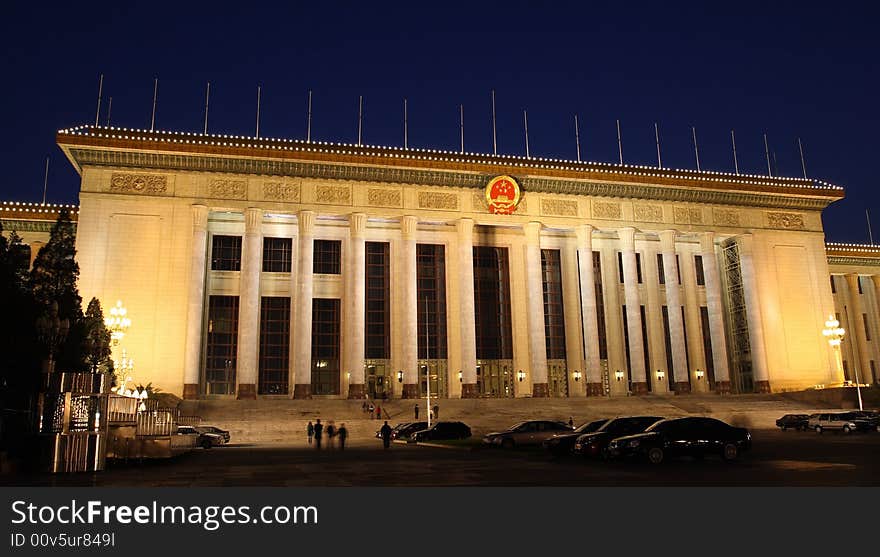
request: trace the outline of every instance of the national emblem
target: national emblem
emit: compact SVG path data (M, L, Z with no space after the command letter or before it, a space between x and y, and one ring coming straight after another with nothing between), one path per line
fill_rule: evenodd
M521 192L518 184L511 176L498 176L489 181L485 189L485 196L490 212L496 214L512 214L515 210L521 199Z

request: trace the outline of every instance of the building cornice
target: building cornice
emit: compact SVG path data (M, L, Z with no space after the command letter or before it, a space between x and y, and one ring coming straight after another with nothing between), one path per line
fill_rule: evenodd
M686 202L811 209L820 210L844 195L841 187L802 179L665 169L628 165L618 165L421 150L319 143L299 141L160 132L84 126L58 132L57 141L78 171L87 166L127 167L184 171L250 174L472 188L483 188L488 178L500 174L511 174L517 177L525 191L560 194L682 201Z

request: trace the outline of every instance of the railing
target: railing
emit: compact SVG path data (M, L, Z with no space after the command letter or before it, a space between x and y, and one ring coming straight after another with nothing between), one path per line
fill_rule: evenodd
M108 393L110 386L110 379L109 374L103 373L56 372L45 375L45 386L44 391L55 392L65 392L95 394Z
M138 437L151 436L163 436L176 435L179 413L179 409L163 408L156 407L155 409L143 411L137 414L137 425L136 434Z
M201 416L180 415L178 418L178 425L197 426L201 424L202 420Z
M139 400L131 397L126 397L118 395L110 395L108 407L108 419L111 424L117 425L123 423L132 423L136 422L137 410Z

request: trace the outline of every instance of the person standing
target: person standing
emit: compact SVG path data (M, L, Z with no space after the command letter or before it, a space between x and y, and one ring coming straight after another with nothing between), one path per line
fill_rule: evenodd
M328 449L333 449L334 445L335 437L336 433L336 429L332 420L328 424L327 429Z
M381 436L383 441L383 445L384 449L388 449L390 446L391 437L392 429L389 425L387 421L385 421L384 424L380 430Z
M347 430L343 422L337 430L337 435L339 439L340 450L344 450L346 440L347 436Z
M574 424L573 417L570 417L568 423L569 426L573 428L574 426Z
M312 444L312 440L315 432L313 423L309 420L307 427L308 444L310 445Z
M381 408L378 404L375 409L376 413L376 419L379 420L381 419Z
M433 409L434 419L439 419L439 405L434 404Z
M371 419L373 419L375 408L374 404L371 402L368 407L369 417Z
M316 449L321 449L321 443L323 430L323 426L320 419L317 419L314 428L314 436Z
M419 406L417 403L414 407L414 419L417 420L418 420L419 416Z

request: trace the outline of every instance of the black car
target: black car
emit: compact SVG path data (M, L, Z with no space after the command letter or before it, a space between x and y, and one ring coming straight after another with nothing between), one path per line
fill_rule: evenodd
M607 451L610 457L642 457L654 464L659 464L670 458L681 456L689 456L700 458L708 454L717 454L726 460L735 460L742 452L751 449L751 436L747 429L732 426L717 419L702 417L686 417L659 421L640 434L620 437L611 441Z
M876 411L854 411L853 413L857 415L859 419L865 422L871 426L867 429L872 429L880 433L880 412Z
M468 425L461 422L443 422L435 422L430 428L424 429L414 432L410 435L410 439L416 442L420 442L432 440L444 440L463 439L471 437L471 431Z
M392 430L391 435L391 439L407 439L412 433L426 429L428 426L427 420L423 422L404 422L396 425ZM376 437L380 439L382 438L381 429L376 432Z
M607 418L588 422L581 425L573 431L558 433L547 439L542 443L543 447L555 455L562 455L570 453L573 448L577 438L584 434L595 432L605 425L611 419Z
M483 437L483 444L496 445L506 449L511 449L518 446L541 445L543 441L561 433L569 433L574 429L566 423L546 420L531 420L515 424L506 430L498 432L490 432Z
M790 428L800 431L805 431L808 429L809 415L805 414L787 414L776 420L776 426L784 431Z
M658 416L633 416L629 417L619 417L609 421L601 428L595 432L585 434L578 436L573 445L573 453L587 457L604 457L606 449L611 441L619 437L641 433L650 426L665 418Z
M207 426L195 426L195 429L201 433L219 435L223 440L223 444L229 443L230 439L230 435L229 431L219 428L215 426L205 425Z

